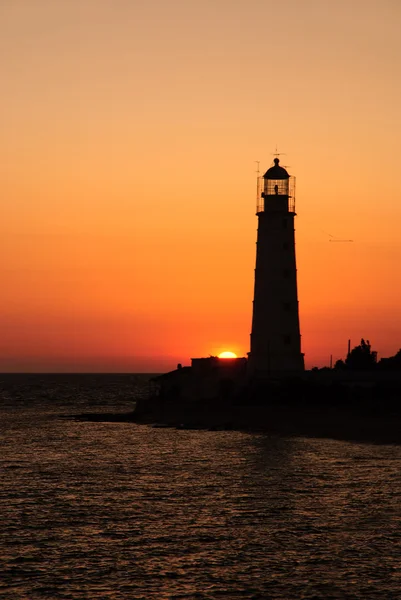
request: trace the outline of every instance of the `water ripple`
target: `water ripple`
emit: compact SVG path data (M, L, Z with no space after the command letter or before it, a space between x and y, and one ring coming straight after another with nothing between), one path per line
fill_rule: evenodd
M399 499L401 476L401 448L312 439L290 439L254 434L156 429L124 423L88 423L59 419L60 415L97 408L127 410L132 402L135 379L73 378L2 382L0 485L2 557L0 567L0 598L21 600L48 599L146 599L290 599L342 598L379 599L401 597L401 509Z

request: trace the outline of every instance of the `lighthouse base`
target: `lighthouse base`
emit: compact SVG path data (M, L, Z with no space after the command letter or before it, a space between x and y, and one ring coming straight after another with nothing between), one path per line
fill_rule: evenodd
M248 353L247 375L253 377L259 377L257 376L267 377L273 374L290 374L303 372L305 368L304 363L304 353L298 353L294 355L281 355L277 354L273 355L256 355L253 353Z

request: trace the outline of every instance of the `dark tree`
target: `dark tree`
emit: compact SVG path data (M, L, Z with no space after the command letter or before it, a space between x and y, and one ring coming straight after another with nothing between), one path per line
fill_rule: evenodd
M337 360L334 366L334 369L337 370L344 370L346 367L345 363L342 359L338 359L340 360Z
M377 367L381 370L386 370L397 371L401 370L401 348L394 356L386 358L382 358L379 362Z
M347 369L351 370L360 371L372 370L376 367L377 359L377 352L371 350L371 346L368 340L361 339L360 345L354 347L348 355L345 361L345 365Z

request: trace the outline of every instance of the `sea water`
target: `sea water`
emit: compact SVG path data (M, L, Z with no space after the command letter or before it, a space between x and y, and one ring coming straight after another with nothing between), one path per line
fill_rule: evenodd
M231 431L194 431L154 428L137 424L76 421L68 416L85 412L130 411L143 379L133 376L0 376L1 420L0 491L0 598L22 600L47 599L263 599L338 598L377 599L401 597L401 446L360 444L326 439L289 438Z

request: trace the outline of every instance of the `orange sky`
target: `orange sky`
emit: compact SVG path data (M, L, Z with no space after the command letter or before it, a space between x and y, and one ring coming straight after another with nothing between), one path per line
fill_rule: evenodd
M399 0L287 0L283 2L264 0L16 0L0 3L0 67L2 75L0 157L1 214L0 225L0 371L161 371L200 356L231 350L242 356L249 350L257 220L255 216L255 159L264 170L270 166L276 144L285 155L281 161L297 179L297 253L301 330L307 368L344 356L349 337L355 345L361 337L368 338L381 357L392 354L401 347L401 179L399 175L401 128L401 49ZM356 240L352 243L330 243L328 234Z

